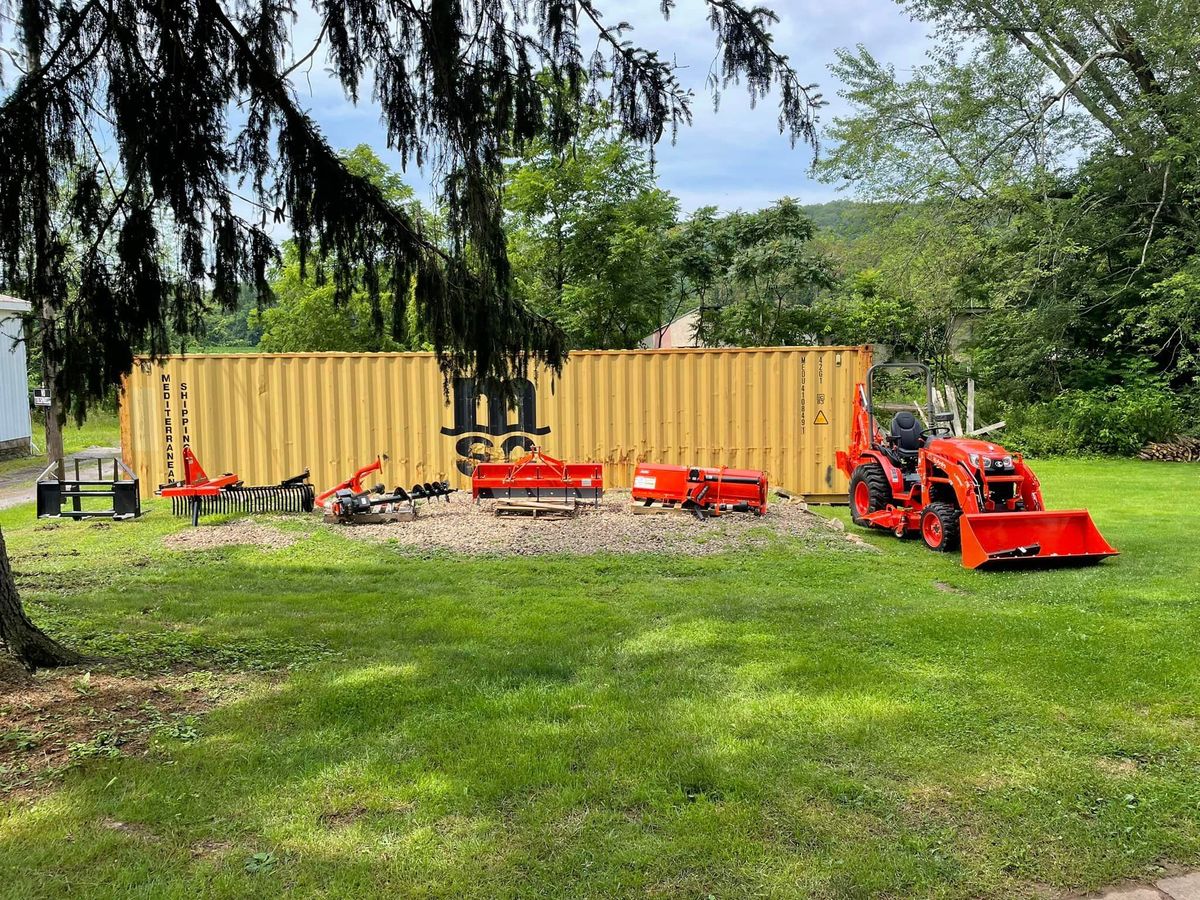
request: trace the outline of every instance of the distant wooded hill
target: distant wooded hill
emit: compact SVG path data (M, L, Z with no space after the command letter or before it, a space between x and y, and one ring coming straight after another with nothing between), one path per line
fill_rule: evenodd
M826 231L842 239L853 240L863 236L875 228L882 217L894 214L896 205L889 203L876 203L847 200L838 200L820 204L808 204L801 207L821 231Z

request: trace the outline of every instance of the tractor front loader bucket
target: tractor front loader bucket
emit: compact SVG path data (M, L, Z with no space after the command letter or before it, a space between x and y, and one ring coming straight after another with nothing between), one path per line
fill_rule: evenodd
M1042 567L1092 564L1118 553L1100 533L1086 510L1036 511L964 514L960 519L962 562L966 568Z

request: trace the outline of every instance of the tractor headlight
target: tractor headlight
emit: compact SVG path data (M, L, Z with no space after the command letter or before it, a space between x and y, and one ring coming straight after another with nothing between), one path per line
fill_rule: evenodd
M979 455L976 453L969 453L969 459L972 466L978 467L979 463Z
M1001 462L1002 466L1006 469L1010 469L1013 468L1013 460L1012 456L1005 456Z
M992 468L993 464L993 460L990 458L983 458L983 468L988 469Z

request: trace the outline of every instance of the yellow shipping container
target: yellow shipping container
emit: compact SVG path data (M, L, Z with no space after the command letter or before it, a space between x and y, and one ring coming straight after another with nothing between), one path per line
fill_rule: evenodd
M248 484L270 484L309 468L318 492L341 481L379 455L386 457L382 478L388 486L438 480L468 488L472 461L538 444L550 455L572 461L603 461L607 487L629 487L632 467L639 461L765 469L771 485L822 499L844 499L847 484L834 465L834 454L848 439L853 388L870 363L869 347L802 348L581 351L572 353L560 379L547 375L521 384L522 401L513 409L491 400L467 378L446 386L432 353L367 354L320 353L192 355L138 362L125 384L121 423L125 460L148 487L182 478L181 448L189 443L210 476L233 470Z

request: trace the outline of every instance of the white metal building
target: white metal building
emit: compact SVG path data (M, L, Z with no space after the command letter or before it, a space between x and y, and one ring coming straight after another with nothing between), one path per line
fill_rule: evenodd
M30 303L0 294L0 459L29 454L32 434L26 350L21 316L31 310Z

